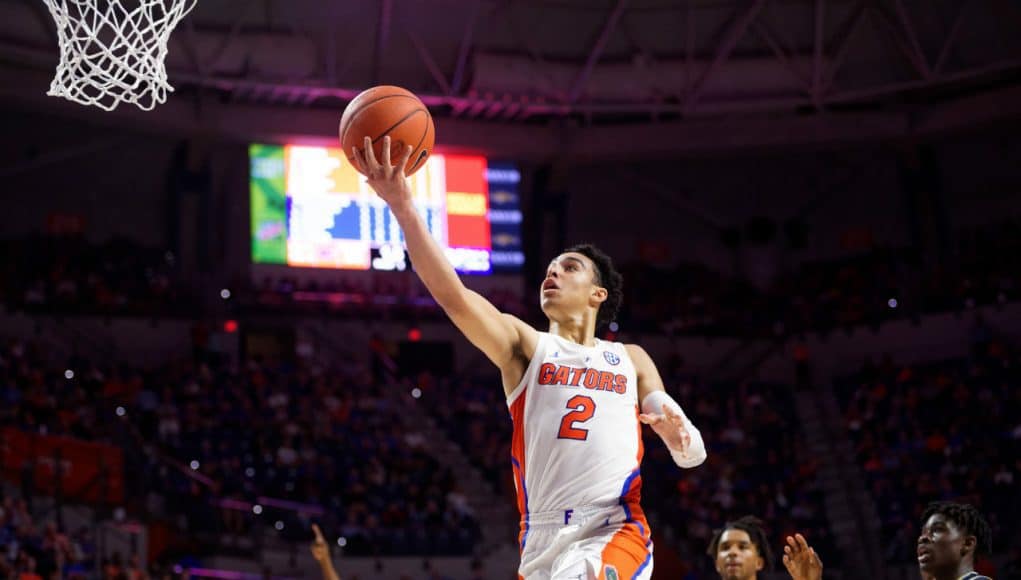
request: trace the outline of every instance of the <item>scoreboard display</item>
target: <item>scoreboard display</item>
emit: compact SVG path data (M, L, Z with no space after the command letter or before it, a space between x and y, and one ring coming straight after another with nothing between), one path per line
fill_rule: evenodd
M356 270L404 270L410 267L399 226L384 202L375 194L337 148L296 145L253 144L249 146L252 253L253 263ZM513 163L495 163L482 156L434 154L420 170L409 177L414 203L432 235L456 270L463 273L519 272L523 264L520 227L521 219L518 188L520 175Z

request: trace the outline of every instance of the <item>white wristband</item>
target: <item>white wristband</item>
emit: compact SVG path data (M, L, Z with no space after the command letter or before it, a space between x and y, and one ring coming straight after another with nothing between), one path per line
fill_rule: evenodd
M688 449L683 453L668 447L672 457L677 465L683 468L693 468L704 462L707 457L705 446L700 432L686 415L678 403L668 394L664 391L656 390L646 396L642 402L642 412L648 414L662 414L662 408L664 404L682 417L690 438Z

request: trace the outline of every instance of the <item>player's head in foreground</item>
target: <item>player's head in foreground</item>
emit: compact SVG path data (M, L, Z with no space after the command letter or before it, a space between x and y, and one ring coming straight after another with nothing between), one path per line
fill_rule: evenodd
M756 578L759 571L773 569L774 558L760 520L752 516L744 516L736 520L727 522L722 529L716 531L707 550L708 555L713 558L717 572L723 580L750 580Z
M955 580L963 574L973 571L977 555L991 552L991 528L981 514L972 505L950 502L932 502L923 513L921 532L917 542L917 553L920 571L923 576L937 580Z
M622 298L622 276L615 268L610 257L591 244L580 244L568 248L550 262L540 289L540 304L544 313L551 322L572 327L584 327L591 323L593 332L599 326L613 321L618 313Z

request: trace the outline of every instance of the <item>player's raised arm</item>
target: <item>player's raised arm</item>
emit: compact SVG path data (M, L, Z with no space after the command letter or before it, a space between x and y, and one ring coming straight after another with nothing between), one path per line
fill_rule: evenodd
M823 563L813 548L807 544L804 537L799 533L794 536L787 536L782 561L793 580L822 580Z
M323 580L342 580L334 567L330 556L329 547L318 525L312 523L312 527L314 535L313 542L310 547L313 556L320 566Z
M402 229L410 256L416 272L432 296L465 336L500 368L504 369L520 350L524 334L535 334L535 330L515 317L502 313L483 297L465 287L414 207L411 190L404 169L413 149L409 145L396 165L390 162L390 137L384 139L382 160L376 161L369 137L365 138L363 150L354 149L353 156L360 171L367 176L369 185L386 202Z
M688 418L680 406L665 390L657 368L649 355L639 345L627 344L626 348L636 370L638 382L638 396L641 409L640 421L651 426L656 433L663 439L676 463L681 467L688 468L696 467L705 461L707 454L700 432Z

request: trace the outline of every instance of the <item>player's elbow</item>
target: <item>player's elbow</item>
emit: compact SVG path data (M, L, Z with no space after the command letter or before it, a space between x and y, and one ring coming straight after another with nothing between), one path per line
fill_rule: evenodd
M695 450L687 455L689 456L677 460L677 464L684 469L690 469L698 466L705 462L707 458L706 450L702 449L700 450Z

